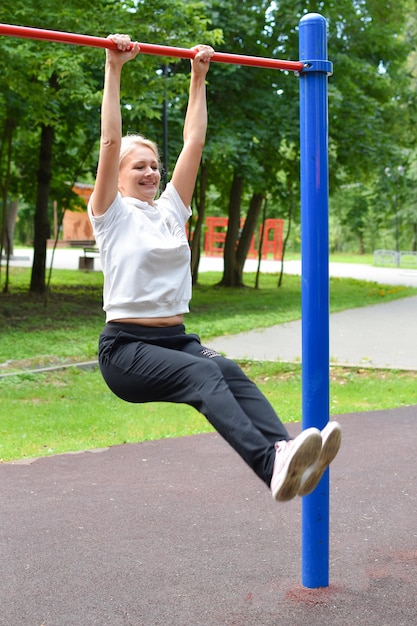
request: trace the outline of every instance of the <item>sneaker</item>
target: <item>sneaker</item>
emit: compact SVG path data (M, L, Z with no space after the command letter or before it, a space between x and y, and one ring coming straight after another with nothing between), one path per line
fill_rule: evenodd
M326 469L336 456L339 450L341 443L341 429L340 424L335 421L330 421L321 432L322 444L322 448L319 456L315 463L305 470L301 480L301 484L298 495L303 496L307 495L313 491L320 481Z
M273 498L278 501L287 501L295 497L299 493L302 478L307 468L315 464L322 450L322 441L320 431L315 428L308 428L302 432L299 436L292 440L286 441L280 441L276 443L276 455L271 483L270 485Z

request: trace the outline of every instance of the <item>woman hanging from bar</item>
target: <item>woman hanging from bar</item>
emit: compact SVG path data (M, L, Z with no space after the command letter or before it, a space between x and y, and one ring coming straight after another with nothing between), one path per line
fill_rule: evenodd
M106 324L99 338L99 361L102 374L109 388L124 401L136 403L162 401L188 404L200 411L270 489L275 500L282 501L310 493L317 485L323 473L338 451L341 439L340 426L330 421L321 433L317 428L308 428L292 440L270 404L253 382L249 380L237 364L201 344L198 336L185 332L184 317L188 311L191 294L190 253L185 226L191 214L190 205L204 144L207 124L206 78L213 49L202 44L194 48L195 55L191 62L189 97L183 132L183 145L170 181L159 198L160 162L156 144L140 135L123 136L120 106L120 82L123 65L137 56L140 46L125 35L111 35L118 49L107 49L101 119L101 140L96 182L88 209L101 257L104 276L103 307L106 313Z

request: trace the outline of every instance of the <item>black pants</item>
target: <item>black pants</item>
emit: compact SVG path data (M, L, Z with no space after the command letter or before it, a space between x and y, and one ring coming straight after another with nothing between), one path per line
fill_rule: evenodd
M233 447L255 472L269 487L275 458L275 441L290 439L288 433L267 399L236 363L201 345L198 335L186 334L183 325L165 328L157 328L121 323L108 323L99 338L99 363L102 374L109 388L119 397L127 402L142 403L160 401L184 403L192 406L202 413L226 441Z

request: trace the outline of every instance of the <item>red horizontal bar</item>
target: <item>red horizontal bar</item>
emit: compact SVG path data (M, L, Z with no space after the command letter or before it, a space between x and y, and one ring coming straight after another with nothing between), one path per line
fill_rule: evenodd
M35 28L4 24L0 24L0 35L6 35L14 37L45 40L47 41L103 48L115 49L116 45L110 40L106 38ZM223 63L243 65L277 69L299 72L304 68L303 62L280 60L270 58L215 52L212 58L212 61ZM193 58L197 52L191 49L144 43L139 43L140 47L140 52L145 54L183 58Z

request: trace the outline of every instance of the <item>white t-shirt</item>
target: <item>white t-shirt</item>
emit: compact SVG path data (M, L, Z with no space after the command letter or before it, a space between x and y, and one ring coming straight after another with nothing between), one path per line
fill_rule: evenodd
M154 206L131 197L122 197L119 193L107 211L101 216L92 215L90 199L88 210L100 256L104 275L103 308L106 313L106 321L127 318L156 317L166 317L188 312L191 293L190 249L185 230L185 225L191 214L190 208L185 206L173 184L169 183Z

